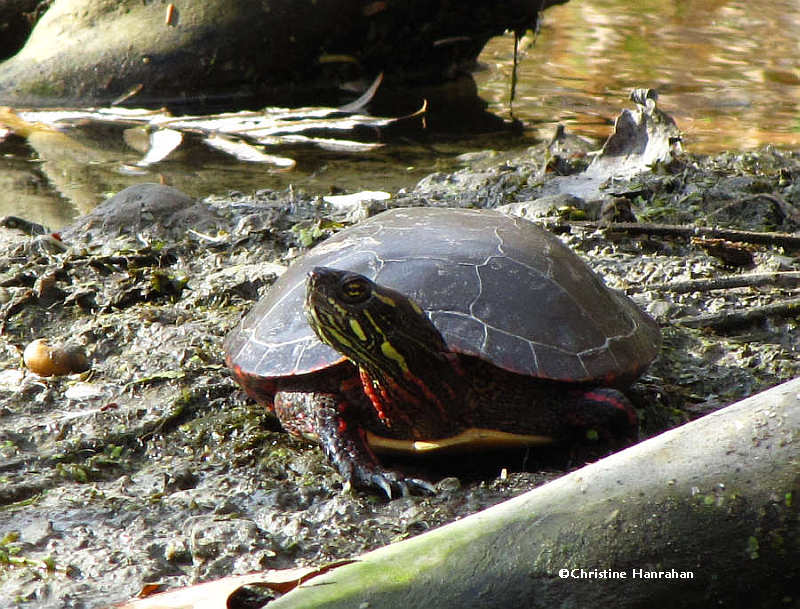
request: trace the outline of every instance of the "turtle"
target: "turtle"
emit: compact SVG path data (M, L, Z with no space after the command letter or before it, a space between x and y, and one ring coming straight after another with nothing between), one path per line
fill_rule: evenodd
M416 207L390 209L340 231L298 258L224 340L225 361L246 393L275 413L286 431L319 442L328 458L350 485L387 494L433 491L430 483L383 467L377 453L471 450L475 447L574 442L588 433L621 445L635 441L638 431L637 412L621 391L643 373L659 353L661 337L657 323L624 294L607 287L588 265L556 236L528 220L492 210Z

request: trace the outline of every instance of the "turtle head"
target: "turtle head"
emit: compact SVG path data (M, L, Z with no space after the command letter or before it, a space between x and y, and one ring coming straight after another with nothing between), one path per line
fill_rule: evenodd
M462 385L454 376L458 374L455 354L448 352L444 339L420 306L407 296L374 282L360 274L317 266L307 276L305 309L308 322L320 340L340 352L359 368L364 391L384 424L407 437L438 437L446 432L452 422L451 404L460 403L458 392Z
M380 285L357 273L324 267L316 267L307 275L305 308L308 322L320 340L337 350L361 368L391 375L404 374L414 367L409 358L418 358L426 352L439 353L447 349L443 338L422 309L411 299L396 291Z

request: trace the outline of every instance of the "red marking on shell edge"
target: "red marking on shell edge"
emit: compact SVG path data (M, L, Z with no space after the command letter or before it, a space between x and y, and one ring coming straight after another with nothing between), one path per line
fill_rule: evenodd
M592 391L584 393L584 398L594 401L604 403L623 411L627 414L629 420L632 425L636 425L638 422L638 418L627 400L621 400L606 392Z
M278 389L277 382L273 379L267 378L245 372L240 366L227 362L231 369L236 380L248 396L257 402L263 404L270 410L274 410L274 398Z

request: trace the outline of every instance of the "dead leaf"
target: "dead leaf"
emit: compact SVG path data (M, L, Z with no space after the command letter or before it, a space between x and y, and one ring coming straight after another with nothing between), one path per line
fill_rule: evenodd
M162 160L174 151L183 142L183 134L179 131L171 129L158 129L150 133L149 142L150 146L146 154L136 165L140 167L146 167Z
M191 586L154 594L149 592L155 584L146 584L142 593L148 595L142 598L136 598L118 605L114 605L112 609L226 609L231 595L244 586L261 586L266 587L280 594L284 594L311 578L353 561L347 560L316 567L281 570L272 570L228 577Z

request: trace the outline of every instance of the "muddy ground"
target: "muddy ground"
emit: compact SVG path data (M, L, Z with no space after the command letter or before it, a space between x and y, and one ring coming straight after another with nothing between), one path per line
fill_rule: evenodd
M324 563L411 536L519 494L584 463L560 451L475 455L455 462L399 463L438 484L436 496L386 499L348 489L316 446L286 435L264 409L246 399L223 364L222 338L275 279L275 271L334 230L389 205L440 205L486 207L527 202L548 193L547 223L613 287L626 291L663 326L662 355L628 393L640 412L643 439L800 374L796 335L800 239L722 234L731 244L699 241L704 226L767 233L800 230L800 160L796 154L771 150L703 158L687 155L632 182L616 182L604 192L617 200L618 216L592 223L600 214L597 204L579 211L573 198L552 195L547 186L554 172L570 171L575 160L544 163L544 147L516 156L492 152L465 155L461 172L429 176L413 191L396 193L392 200L337 209L311 193L268 191L198 202L188 211L180 195L145 213L135 206L100 210L60 233L61 240L5 227L0 254L0 607L98 607L127 599L151 581L171 587L252 570ZM21 352L33 338L83 346L92 368L83 374L43 378L21 366ZM630 220L628 204L639 223L654 225L646 232L629 223L608 225L608 220Z

